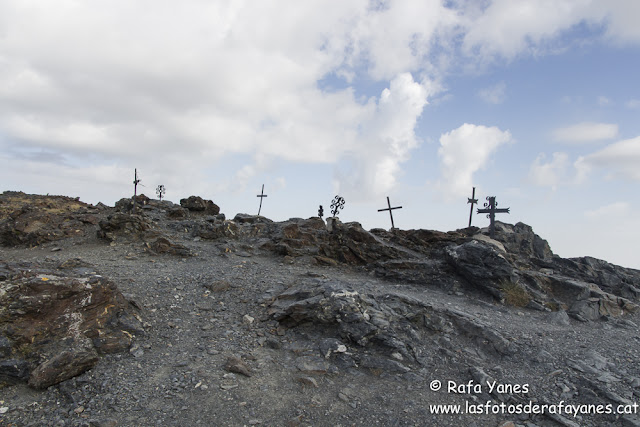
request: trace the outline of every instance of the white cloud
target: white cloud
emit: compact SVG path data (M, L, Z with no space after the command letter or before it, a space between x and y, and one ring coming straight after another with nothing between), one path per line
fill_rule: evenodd
M492 86L482 89L478 92L478 96L482 99L487 103L496 105L503 103L506 98L506 85L503 81Z
M552 134L554 139L558 141L570 143L587 143L615 138L618 134L618 124L583 122L571 126L555 129Z
M484 167L487 163L491 155L500 146L513 140L509 131L502 131L496 127L490 127L465 123L458 128L442 135L440 139L440 146L438 153L441 164L441 178L438 184L442 192L448 197L461 196L468 193L473 184L473 174Z
M640 42L640 28L637 24L637 17L640 16L640 3L636 1L620 0L609 0L606 2L593 2L592 9L595 15L600 16L604 16L604 20L606 24L606 33L609 38L619 43L636 43Z
M593 153L579 158L574 165L578 173L578 177L584 180L589 173L595 169L600 169L604 170L609 178L616 178L636 181L640 179L640 146L640 136L632 139L623 140L609 145L602 149Z
M161 174L174 175L188 184L232 155L250 156L254 163L218 179L232 181L237 174L239 186L261 173L271 158L310 163L352 163L353 171L338 174L342 188L365 195L356 182L384 193L397 182L400 167L418 143L413 130L429 95L435 92L462 48L475 64L499 55L510 57L539 48L580 21L605 25L607 37L617 42L639 41L631 2L604 2L597 6L586 0L496 0L491 3L412 0L387 2L376 9L369 0L347 0L328 4L324 1L285 2L274 0L255 2L186 0L179 3L115 0L103 2L3 0L0 4L0 141L4 153L28 150L50 153L49 172L70 176L54 159L62 158L90 169L114 164L126 169L149 162ZM354 92L358 78L389 86L380 96L364 100ZM346 77L347 88L324 92L317 83L328 75ZM488 102L502 102L505 94L500 84L482 94Z
M566 153L556 152L550 162L544 162L546 158L545 154L541 154L535 159L530 168L529 173L529 180L535 185L543 187L549 187L555 191L558 185L562 183L566 178L566 172L568 164L568 156Z
M554 45L564 33L581 24L596 28L603 27L606 38L616 43L640 43L640 28L637 24L637 18L640 14L640 3L636 1L616 0L601 2L589 0L494 0L483 4L487 6L480 10L475 2L469 2L464 18L466 31L464 35L463 48L469 54L480 54L484 59L499 56L512 59L521 54L536 54L542 51L554 49Z
M605 219L610 220L617 217L626 217L630 212L630 204L627 202L618 202L603 206L593 210L586 211L584 215L587 219L596 220Z
M428 91L424 85L414 81L410 74L404 73L392 80L389 88L383 90L375 109L367 121L362 124L363 133L356 138L350 151L345 153L346 163L336 173L340 185L338 191L356 201L387 194L396 183L401 163L408 159L410 153L418 144L414 131L416 122L427 102Z

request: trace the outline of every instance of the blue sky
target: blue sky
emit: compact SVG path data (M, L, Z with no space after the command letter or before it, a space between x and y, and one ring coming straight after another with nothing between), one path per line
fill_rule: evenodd
M638 185L640 178L640 26L640 2L629 0L368 1L362 0L286 2L275 0L255 2L187 0L179 3L61 0L56 2L0 0L0 190L78 196L86 202L111 204L132 194L133 169L137 167L147 196L163 183L172 202L196 194L215 201L229 218L240 212L257 213L261 184L266 184L262 214L276 220L315 215L321 203L328 214L331 199L338 193L347 200L340 219L361 222L365 228L390 227L389 214L376 212L392 199L396 227L450 230L465 227L470 213L466 202L474 185L480 202L491 195L512 212L499 218L509 223L524 222L549 241L554 252L565 257L588 255L640 269L637 253L640 231ZM474 214L474 225L487 226L487 217Z

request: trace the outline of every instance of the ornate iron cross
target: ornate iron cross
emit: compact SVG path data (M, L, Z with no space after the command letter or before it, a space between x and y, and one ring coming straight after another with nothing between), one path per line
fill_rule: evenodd
M339 211L340 210L344 208L345 200L345 199L338 195L333 199L333 200L330 206L331 208L332 216L335 217Z
M475 187L473 187L472 193L472 197L470 198L468 198L468 205L469 203L471 204L469 220L469 224L468 227L471 227L473 210L473 206L478 203L478 199L475 199Z
M264 184L262 184L262 187L261 194L256 196L260 198L260 203L259 207L258 216L260 215L262 203L264 197L266 197L268 196L264 194Z
M158 185L156 192L159 197L160 201L162 201L162 198L166 191L164 185Z
M478 214L483 213L487 213L487 216L490 220L490 229L489 227L490 237L493 239L495 235L495 213L509 213L510 208L497 208L497 203L495 200L496 196L489 196L485 199L489 201L484 204L485 209L478 209L477 212Z
M401 209L402 207L403 206L395 207L391 207L389 198L387 195L388 208L383 209L379 209L378 212L387 211L389 211L392 227L393 230L395 228L392 214L392 210L397 209Z

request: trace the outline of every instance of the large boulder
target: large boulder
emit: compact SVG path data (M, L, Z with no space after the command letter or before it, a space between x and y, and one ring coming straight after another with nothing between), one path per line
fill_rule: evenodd
M538 235L534 233L532 227L526 224L519 222L514 225L503 223L496 220L496 239L502 243L508 253L518 258L522 261L528 261L532 259L543 260L549 260L553 257L553 253L547 241L543 239Z
M460 275L466 279L473 287L484 290L499 299L504 299L504 287L509 283L515 283L517 280L516 272L513 267L505 257L503 253L493 245L489 243L477 240L472 240L460 245L449 247L446 252L446 256L449 263L455 270Z
M203 213L207 215L218 215L220 212L220 207L214 203L210 200L206 200L198 196L192 196L180 200L180 205L191 212L198 213Z
M126 351L130 346L135 335L142 334L143 330L134 310L119 291L114 283L94 273L82 273L84 267L73 268L77 263L66 264L64 268L51 267L25 263L18 265L0 262L0 269L6 279L0 285L0 363L5 369L0 370L0 383L9 384L26 381L34 388L44 388L75 376L91 368L98 362L100 354Z

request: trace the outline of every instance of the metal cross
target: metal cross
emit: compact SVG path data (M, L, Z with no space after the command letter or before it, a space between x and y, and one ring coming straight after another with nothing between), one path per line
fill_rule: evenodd
M473 210L473 206L478 203L478 199L475 199L475 187L473 187L472 193L472 197L470 198L468 198L468 205L469 203L471 204L469 220L469 224L468 227L471 227L472 218Z
M264 197L266 197L268 196L264 194L264 183L262 186L261 194L256 196L260 198L260 204L258 213L258 217L260 215L262 203Z
M322 205L319 205L318 215L321 219L322 218L324 214L323 207Z
M334 217L337 215L338 211L344 208L345 200L345 199L338 195L336 195L331 204L332 211L332 216Z
M401 209L402 207L403 206L395 207L391 207L389 198L387 195L388 208L384 209L379 209L378 212L385 211L389 211L392 227L393 230L395 228L392 214L392 210L397 209Z
M489 201L484 204L485 209L478 209L476 213L487 213L487 216L490 220L490 229L489 227L490 237L493 239L495 235L495 213L509 213L509 208L497 208L497 203L495 200L495 196L489 196L485 199Z
M162 201L162 198L166 191L164 185L158 185L156 192L159 197L160 201Z
M134 169L134 182L133 180L134 185L134 189L133 206L133 211L134 215L136 211L137 188L137 185L142 181L138 179L137 174L137 169Z

